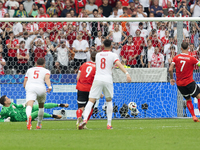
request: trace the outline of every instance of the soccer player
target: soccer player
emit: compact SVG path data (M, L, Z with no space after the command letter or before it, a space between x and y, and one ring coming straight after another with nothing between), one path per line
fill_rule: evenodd
M105 40L104 43L104 51L97 53L95 63L96 61L96 73L94 79L89 95L89 100L85 108L84 117L84 118L83 122L80 123L79 128L79 129L83 129L87 122L87 119L96 100L97 99L99 99L102 92L102 90L104 94L106 99L107 105L107 129L112 129L111 123L113 110L112 97L113 99L113 88L112 71L113 65L115 65L116 64L119 68L121 70L126 74L127 82L131 82L131 78L129 74L120 62L118 57L115 53L111 52L112 48L111 43L113 42L110 40Z
M78 90L77 95L78 110L76 111L77 119L77 124L76 122L77 130L82 118L82 114L86 105L88 101L89 96L89 92L91 88L94 78L96 69L95 64L95 60L96 52L92 52L91 55L91 61L87 62L84 63L79 69L77 76L77 84L76 89ZM93 112L93 109L91 109L91 111L89 115L87 120L89 120Z
M174 85L175 83L176 82L178 88L181 93L186 100L187 102L187 107L189 110L193 118L194 122L199 122L198 118L195 115L193 106L191 98L192 97L190 96L195 97L198 99L198 108L200 111L200 89L198 85L195 82L193 78L193 75L194 65L196 65L200 67L200 63L197 59L192 56L191 57L188 53L188 43L184 42L181 45L181 47L182 53L174 57L169 69L170 77L170 81L171 85ZM177 81L174 80L173 77L173 73L174 65L176 69L176 73Z
M46 92L45 81L48 87L47 92L49 93L52 89L50 79L50 71L44 68L45 66L45 61L43 58L39 58L37 61L36 67L33 67L27 70L24 81L24 87L26 91L26 99L27 105L26 109L27 121L27 128L29 131L32 127L31 121L32 119L31 113L32 111L34 101L37 100L39 104L38 118L38 122L36 128L37 129L41 129L41 123L43 118L44 112L44 104L46 100Z
M4 122L2 121L3 119L5 123L8 119L10 116L10 121L14 122L18 122L25 121L27 120L26 111L26 106L22 104L17 105L17 104L11 102L9 98L5 95L0 98L0 104L4 105L0 113L0 118L0 122ZM66 108L70 105L66 104L60 104L50 103L46 103L45 105L44 103L44 108L47 109L58 107L64 107ZM38 105L33 105L33 108L31 114L32 120L34 120L37 116L38 118L38 112L39 108ZM46 118L54 118L59 119L63 116L59 115L56 115L52 114L44 113L43 117Z

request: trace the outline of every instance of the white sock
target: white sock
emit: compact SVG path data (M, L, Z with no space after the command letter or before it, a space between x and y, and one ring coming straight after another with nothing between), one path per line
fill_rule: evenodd
M39 108L38 115L38 121L37 126L40 126L43 118L44 112L44 108Z
M32 108L31 106L27 106L26 109L27 120L28 122L29 116L31 116Z
M108 102L107 103L107 125L111 126L112 117L113 111L113 106L112 101Z
M86 121L87 120L90 113L93 105L95 104L91 102L89 100L85 108L84 113L84 120Z

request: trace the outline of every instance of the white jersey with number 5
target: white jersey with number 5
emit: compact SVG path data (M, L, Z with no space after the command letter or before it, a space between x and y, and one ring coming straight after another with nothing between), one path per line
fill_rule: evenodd
M106 50L104 50L104 51L97 53L96 58L96 72L94 80L102 81L110 83L113 83L112 74L112 70L113 66L117 60L118 62L119 60L118 55L110 51Z
M25 78L28 78L26 85L26 89L28 87L36 86L40 86L45 88L45 75L48 75L46 74L50 75L50 71L42 67L33 67L29 69L28 69L26 73Z

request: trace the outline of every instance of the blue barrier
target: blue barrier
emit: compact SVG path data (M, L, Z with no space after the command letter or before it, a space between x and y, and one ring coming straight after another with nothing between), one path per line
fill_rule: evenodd
M113 101L118 107L118 112L116 113L116 117L119 118L121 117L119 111L123 104L127 104L127 106L129 102L137 102L139 112L138 117L141 118L145 118L145 113L143 109L142 111L141 105L145 103L149 105L147 112L146 110L146 118L168 118L177 117L177 86L171 86L170 83L114 83L114 96ZM0 76L0 81L5 84L0 84L0 95L6 95L10 98L14 100L15 104L17 99L25 99L26 95L25 91L22 84L24 77L23 75L7 75L3 76ZM46 103L67 103L71 106L67 110L77 110L77 105L76 101L77 97L76 92L72 92L52 92L47 95ZM51 75L52 86L57 85L75 85L76 79L76 75ZM105 101L105 99L100 100L97 118L100 118L105 115L104 111L103 111L102 107ZM57 110L61 108L55 108L51 109L44 110L49 113L53 113L53 110ZM187 116L190 116L188 109L187 111ZM194 107L197 108L197 104L194 104ZM14 84L8 84L10 83L16 83ZM130 114L130 110L128 113Z

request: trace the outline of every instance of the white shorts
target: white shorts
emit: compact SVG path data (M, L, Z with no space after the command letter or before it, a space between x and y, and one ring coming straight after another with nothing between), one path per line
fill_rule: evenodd
M31 100L35 100L33 101L37 100L39 104L40 103L45 103L46 99L46 89L45 87L33 86L29 86L27 87L26 88L26 102L27 102Z
M102 93L103 91L103 93L106 99L107 98L113 98L113 84L111 83L106 82L102 81L95 80L92 85L89 95L89 98L92 98L99 99Z

